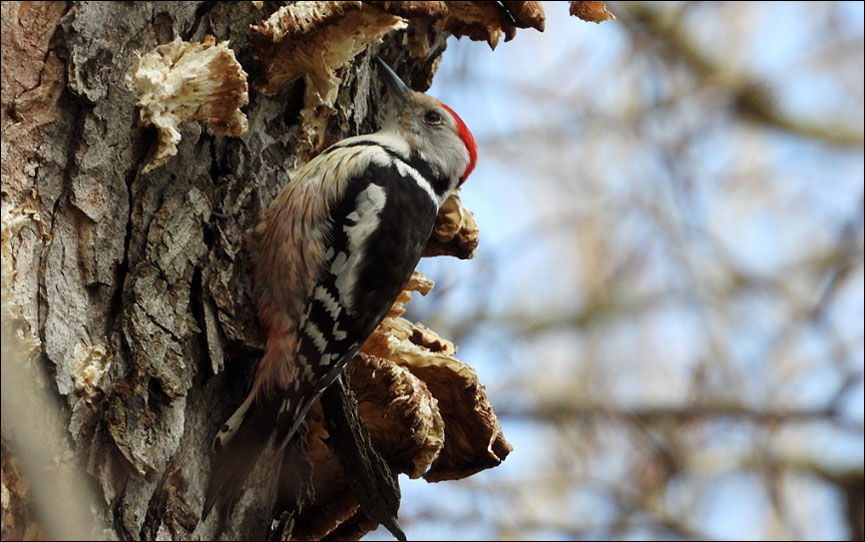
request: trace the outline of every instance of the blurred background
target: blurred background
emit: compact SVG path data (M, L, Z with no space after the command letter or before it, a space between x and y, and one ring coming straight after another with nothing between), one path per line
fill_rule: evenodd
M459 482L435 484L404 479L401 521L410 539L827 539L863 539L863 109L863 3L606 3L619 20L596 25L569 16L567 2L548 2L546 32L524 31L492 53L485 45L451 39L430 93L450 104L472 128L480 146L478 166L461 195L481 227L481 244L475 260L427 259L420 267L438 286L428 297L410 303L410 318L424 322L459 345L458 357L478 371L514 450L503 465ZM367 539L391 539L387 532L375 531Z

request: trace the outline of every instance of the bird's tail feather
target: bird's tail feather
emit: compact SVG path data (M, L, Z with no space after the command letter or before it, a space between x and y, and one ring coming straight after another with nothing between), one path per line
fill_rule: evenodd
M249 475L262 452L268 444L272 435L276 434L276 444L280 450L284 448L296 432L318 394L311 396L295 393L268 399L264 399L260 394L255 400L251 395L222 427L214 440L213 447L216 455L205 500L202 518L206 518L214 506L219 503L223 513L229 512L239 497L244 482Z
M202 518L206 518L215 504L219 503L223 512L230 510L239 497L242 486L262 452L268 444L276 423L279 409L280 400L262 401L248 398L228 421L223 426L214 441L215 458L206 495Z

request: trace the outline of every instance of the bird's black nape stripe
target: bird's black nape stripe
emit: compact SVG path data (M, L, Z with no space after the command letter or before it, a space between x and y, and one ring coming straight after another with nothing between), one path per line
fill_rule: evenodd
M372 140L357 140L359 141L354 141L348 144L342 144L338 142L334 144L324 151L323 154L329 154L339 149L349 148L363 146L377 146L383 148L389 152L393 152L392 151L382 146L379 142Z
M374 140L358 140L349 144L341 145L338 143L327 149L323 154L328 154L338 149L347 148L369 146L377 146L386 152L394 159L402 162L416 170L422 177L428 181L436 194L442 196L450 187L451 182L447 178L436 175L427 162L423 160L419 153L413 152L407 157L403 156L395 150Z
M422 159L418 152L412 152L407 161L403 159L406 163L417 171L424 178L428 181L436 194L440 197L446 193L450 187L450 182L447 178L435 175L432 169L426 161Z

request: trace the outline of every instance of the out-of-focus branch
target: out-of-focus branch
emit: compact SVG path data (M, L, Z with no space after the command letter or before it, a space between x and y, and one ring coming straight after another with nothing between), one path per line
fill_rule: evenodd
M695 293L686 287L676 287L637 295L607 293L605 297L591 298L580 304L575 304L574 310L564 313L554 313L540 314L516 311L499 315L471 313L465 319L442 323L440 327L453 329L456 336L482 322L494 322L519 331L520 336L535 336L554 329L582 329L590 325L599 325L606 321L627 317L633 317L654 309L662 303L691 300ZM845 243L830 247L821 253L812 254L800 261L789 264L777 273L766 275L735 268L733 262L723 257L730 272L728 279L720 290L713 292L719 298L729 298L759 290L778 293L795 301L803 307L801 314L814 316L816 311L830 299L830 295L822 295L817 301L804 299L791 289L783 277L803 272L819 278L835 269L848 270L862 264L863 250ZM828 287L825 292L836 292L839 284L831 284L831 291ZM716 250L721 250L720 245L714 244Z
M863 432L863 423L852 420L844 419L833 408L819 409L757 409L741 404L720 402L709 404L686 405L671 407L638 407L633 409L604 405L584 405L558 401L545 401L533 407L518 409L498 408L500 417L522 417L557 423L576 418L598 418L617 419L627 422L637 422L650 425L672 420L678 424L695 422L721 418L735 418L763 425L820 421L830 422L844 429L854 432Z
M836 486L842 492L845 502L845 517L850 530L848 540L863 540L865 536L865 520L863 520L863 511L865 511L865 472L861 469L832 470L823 465L810 461L788 461L784 463L784 467L789 469L807 473L818 477Z
M2 332L2 388L4 474L3 487L3 537L21 535L43 537L54 539L89 540L103 538L103 526L91 515L91 507L95 501L90 485L76 461L65 439L66 432L59 417L57 401L40 385L37 366L29 356L33 356L32 346L25 344L17 327L21 322L12 318L4 301ZM22 492L7 486L7 467L16 471L16 476L26 481L16 485ZM36 517L7 517L7 512L24 511L32 503ZM16 461L13 465L5 454L10 452ZM14 532L7 532L9 525L16 525Z
M599 522L589 518L546 517L542 520L527 515L512 517L501 523L495 538L504 540L519 538L526 533L537 532L555 532L569 539L617 539L634 530L649 530L657 534L656 538L666 538L673 534L683 539L698 540L706 540L707 536L688 523L688 518L675 518L662 511L646 509L626 496L615 494L616 503L624 506L613 522ZM404 515L403 520L407 525L429 521L446 522L459 525L477 521L477 515L471 511L456 515L450 514L446 517L424 510ZM493 483L488 485L487 490L493 490L504 493L514 493L518 488L511 484L499 484Z
M817 140L828 144L845 147L862 147L865 137L860 129L836 123L814 123L785 114L774 105L770 97L771 93L765 83L740 72L732 72L728 66L722 66L711 59L698 47L690 34L678 18L672 18L642 2L623 2L618 9L626 28L639 30L646 33L650 38L662 46L665 53L682 62L691 69L702 83L725 88L738 112L744 117L758 123L802 137Z

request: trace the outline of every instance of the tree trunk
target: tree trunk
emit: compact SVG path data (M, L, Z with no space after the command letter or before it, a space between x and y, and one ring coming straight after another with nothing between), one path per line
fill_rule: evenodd
M136 57L178 38L188 42L203 42L208 34L227 41L252 82L273 77L250 41L250 25L262 23L278 7L270 3L160 2L6 2L2 3L3 254L3 487L3 536L94 536L115 538L260 538L269 526L276 487L268 470L260 465L252 475L258 491L238 506L227 526L214 519L198 524L209 469L210 442L217 429L244 397L259 354L260 338L250 288L244 233L287 181L285 172L330 141L375 130L385 93L371 86L371 55L364 51L336 73L341 80L315 141L301 112L309 98L309 79L285 83L271 95L249 91L248 130L237 138L211 134L201 122L182 122L176 157L151 170L147 166L163 148L157 130L140 122L138 99L127 79ZM435 48L447 34L424 19L411 21L407 31L388 32L378 52L414 75L414 88L428 86L434 70ZM83 460L88 476L74 482L77 494L59 500L79 506L67 514L50 507L53 482L44 465L64 471ZM422 42L425 56L405 52L406 34L415 50ZM47 510L33 526L32 511Z

